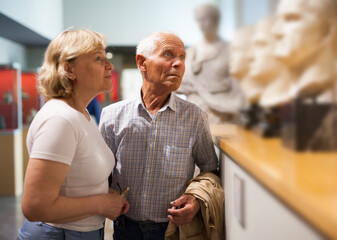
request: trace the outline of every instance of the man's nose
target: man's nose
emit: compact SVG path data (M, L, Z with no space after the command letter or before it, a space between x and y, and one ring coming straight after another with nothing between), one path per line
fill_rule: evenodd
M181 67L185 64L185 60L184 59L176 58L175 58L172 65L174 67Z

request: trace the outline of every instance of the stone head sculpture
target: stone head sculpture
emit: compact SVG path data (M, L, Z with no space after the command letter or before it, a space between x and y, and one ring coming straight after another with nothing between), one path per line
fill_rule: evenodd
M197 7L196 7L194 12L195 18L198 24L201 31L205 38L213 38L217 37L217 34L220 17L220 13L217 7L213 5L209 4L205 4Z
M336 59L336 52L337 4L337 0L280 0L277 11L277 22L274 24L273 31L277 40L275 48L275 55L279 60L283 62L290 72L292 80L291 95L295 98L317 96L331 87L336 77L336 69L332 66Z
M248 27L243 27L239 29L235 32L234 36L230 44L229 63L229 71L231 75L239 81L242 81L248 75L249 71L249 54L251 43L251 37L254 32L254 26L246 26Z

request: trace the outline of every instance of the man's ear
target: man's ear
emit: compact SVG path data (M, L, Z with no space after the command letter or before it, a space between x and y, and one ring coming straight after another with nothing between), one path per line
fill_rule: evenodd
M139 55L136 55L136 62L139 69L143 72L147 71L146 70L146 64L147 58L145 56L141 55L137 54Z
M65 62L64 66L64 70L66 73L67 78L72 79L70 80L75 80L76 78L76 77L73 66L71 63L67 62Z

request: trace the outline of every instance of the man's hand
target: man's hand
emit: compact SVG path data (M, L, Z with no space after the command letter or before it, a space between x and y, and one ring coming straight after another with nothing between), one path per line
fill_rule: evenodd
M200 208L200 204L198 200L192 195L183 194L181 197L174 201L170 203L172 205L172 209L168 209L169 214L171 214L167 217L169 218L171 222L178 226L179 226L190 223L193 218Z

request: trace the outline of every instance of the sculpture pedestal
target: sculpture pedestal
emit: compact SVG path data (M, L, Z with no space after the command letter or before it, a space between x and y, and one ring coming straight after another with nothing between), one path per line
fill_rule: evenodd
M316 151L332 151L337 150L337 104L325 104L309 103L298 100L290 104L284 105L282 108L282 120L283 122L281 134L283 145L291 149L298 151L303 151L307 150Z
M259 106L256 104L254 104L241 110L240 124L243 128L248 129L250 129L255 126L258 122L258 115L260 110L261 110Z
M259 121L255 127L254 125L253 131L263 137L278 137L280 136L281 124L281 111L280 107L274 107L276 108L266 109L260 109L258 117Z

